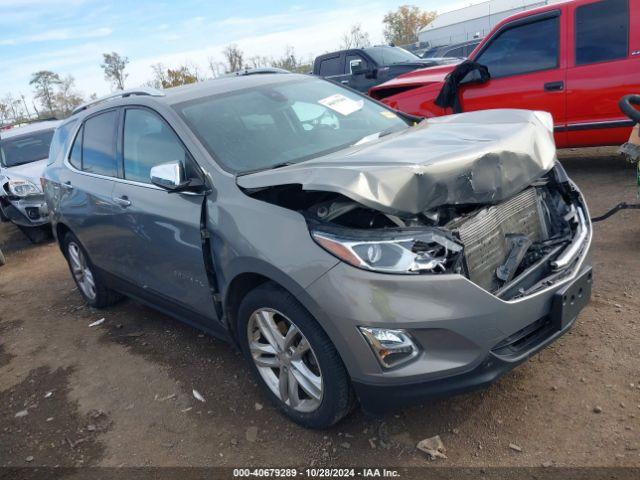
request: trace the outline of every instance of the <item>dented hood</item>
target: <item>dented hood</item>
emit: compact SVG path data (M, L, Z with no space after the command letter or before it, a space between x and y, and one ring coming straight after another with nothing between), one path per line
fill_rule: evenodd
M410 216L444 205L497 203L515 195L552 168L556 160L552 118L549 113L523 110L499 109L453 115L425 120L415 127L368 143L351 147L333 154L285 167L239 176L237 182L240 187L249 189L298 183L305 190L336 192L373 209L400 216Z

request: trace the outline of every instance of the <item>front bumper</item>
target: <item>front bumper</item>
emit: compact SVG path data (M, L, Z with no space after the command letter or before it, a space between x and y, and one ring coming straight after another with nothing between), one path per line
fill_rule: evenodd
M0 198L0 207L7 218L13 223L19 226L26 227L38 227L49 223L49 211L43 195L36 195L19 199L14 199L10 200L6 197Z
M364 410L377 412L419 401L429 397L455 394L487 385L554 341L571 328L579 312L588 301L591 288L586 289L584 282L591 273L591 227L587 224L587 239L569 268L554 283L525 296L511 300L503 300L482 289L461 275L390 275L364 271L340 263L306 290L318 305L319 310L312 312L322 323L342 357ZM410 362L393 369L383 369L368 344L358 330L359 326L407 330L420 346L420 354ZM559 298L568 291L570 295L583 295L576 304L559 309Z
M556 340L572 327L580 311L586 304L590 298L592 279L591 268L585 268L580 276L556 293L550 314L497 344L479 364L471 370L448 377L423 382L400 385L383 385L354 381L353 386L364 410L375 414L379 414L397 408L417 403L426 399L449 396L463 393L487 386ZM562 315L560 311L563 298L577 297L577 292L581 293L581 299L573 304L570 299L567 311Z

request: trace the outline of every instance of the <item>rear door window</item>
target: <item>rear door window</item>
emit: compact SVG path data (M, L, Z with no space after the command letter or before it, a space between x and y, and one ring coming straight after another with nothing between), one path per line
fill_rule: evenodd
M629 9L628 0L605 0L589 4L576 8L575 15L575 65L582 65L626 58L628 54L629 32Z
M108 176L117 176L116 147L116 134L118 119L118 113L115 109L92 117L87 120L84 125L84 132L82 148L82 169L87 172Z
M344 74L340 59L342 58L340 56L336 56L321 60L320 67L320 76L331 76L340 75Z
M488 46L475 60L479 63L488 67L492 78L498 78L557 68L559 64L559 16L513 27L500 33L497 37L491 40Z

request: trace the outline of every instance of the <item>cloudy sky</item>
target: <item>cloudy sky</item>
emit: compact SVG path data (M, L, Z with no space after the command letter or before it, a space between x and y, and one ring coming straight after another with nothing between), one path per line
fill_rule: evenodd
M253 55L280 56L288 44L293 46L298 55L305 57L338 48L342 34L353 24L360 23L374 42L382 42L382 18L386 12L406 3L414 4L426 10L446 11L475 2L453 0L324 0L320 1L282 0L275 2L256 0L245 1L195 0L166 1L152 0L0 0L0 97L10 92L15 95L23 94L30 99L32 93L28 83L32 72L45 69L64 75L73 74L79 91L86 95L91 93L106 94L111 90L100 68L103 52L115 51L129 58L127 87L136 87L151 78L150 65L160 62L168 66L191 62L205 68L210 57L222 61L222 49L230 43L237 43L248 57Z

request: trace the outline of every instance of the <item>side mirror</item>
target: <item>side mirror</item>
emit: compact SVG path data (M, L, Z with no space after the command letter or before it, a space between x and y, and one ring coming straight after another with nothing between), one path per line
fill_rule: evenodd
M183 164L177 161L175 162L165 163L152 167L150 171L150 177L151 183L168 191L181 191L185 189L190 185L191 181L186 178Z
M367 73L367 70L361 59L355 59L350 61L350 69L352 74L355 75L363 74Z

